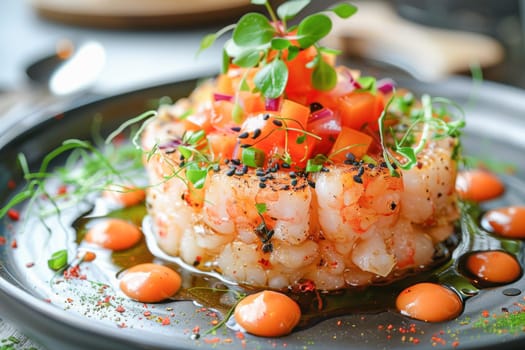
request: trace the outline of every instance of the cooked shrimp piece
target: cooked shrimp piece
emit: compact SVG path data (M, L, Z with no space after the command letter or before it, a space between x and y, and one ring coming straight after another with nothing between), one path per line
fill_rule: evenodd
M403 171L403 178L404 190L402 194L402 215L417 224L430 225L436 224L439 218L449 221L457 218L457 209L454 204L456 199L455 190L456 167L455 163L451 158L452 151L454 144L452 139L448 138L433 143L418 155L418 165L409 170Z
M257 245L253 244L247 244L240 242L233 242L226 245L218 257L217 262L220 269L223 275L235 281L242 281L247 284L257 286L267 285L267 277L261 259L264 259L263 254L257 249Z
M399 211L399 204L403 187L401 179L390 175L386 167L363 168L356 166L352 168L339 166L335 166L328 172L319 173L316 179L316 185L315 190L317 199L319 222L325 236L331 240L344 242L353 241L362 233L366 231L381 219L396 215Z
M358 240L352 254L352 260L354 264L364 271L373 273L383 277L386 277L393 269L396 264L395 256L387 250L387 246L381 236L377 235L371 235L367 238Z

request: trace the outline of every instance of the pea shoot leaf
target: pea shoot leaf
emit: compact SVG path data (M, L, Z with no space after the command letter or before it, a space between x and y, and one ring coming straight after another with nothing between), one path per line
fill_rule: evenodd
M271 48L277 50L283 50L288 48L291 44L292 43L288 40L283 38L273 38L271 42Z
M233 63L241 67L248 68L256 66L259 62L261 57L259 50L245 50L239 55L233 59Z
M313 45L321 39L325 37L332 29L332 23L329 17L324 14L314 14L307 17L301 21L299 25L297 34L299 38L298 39L301 48L305 48L309 47Z
M331 8L329 9L332 11L338 16L341 18L345 19L350 17L355 14L358 10L355 6L348 3L339 3L341 4L337 4Z
M277 9L277 13L280 19L284 21L287 21L293 18L309 4L311 0L295 0L282 3Z
M256 86L262 93L265 97L270 98L277 98L282 95L285 89L288 79L288 69L285 63L280 59L275 59L262 68L256 75L254 79L254 82Z
M327 91L332 89L336 85L337 81L337 74L333 67L324 61L325 60L320 59L318 65L314 69L312 73L312 82L315 88L322 91Z
M233 40L237 45L245 47L261 46L270 43L270 42L276 33L276 29L271 24L267 18L263 15L258 13L248 13L240 19L233 33Z

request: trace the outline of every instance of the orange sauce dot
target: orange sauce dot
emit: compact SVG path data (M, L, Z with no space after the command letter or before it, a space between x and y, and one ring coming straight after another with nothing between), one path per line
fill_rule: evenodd
M504 193L505 189L503 182L495 175L485 170L476 169L474 170L462 171L458 173L456 181L456 190L460 198L464 200L468 200L476 202L480 202L494 199L500 196Z
M507 238L525 239L525 206L509 206L488 211L482 218L481 225L487 230Z
M162 265L150 263L143 263L125 270L121 276L119 285L124 294L131 298L140 302L159 302L172 296L180 289L181 283L181 278L178 273L168 267Z
M518 279L521 274L521 268L518 262L514 257L507 253L502 251L485 251L470 254L466 261L466 267L468 271L482 281L493 283L502 283L500 284L510 283Z
M125 207L130 207L138 204L144 201L146 195L144 190L140 188L136 187L123 187L125 188L117 187L103 191L103 195L104 197L116 202Z
M438 284L424 282L416 284L407 288L400 293L396 300L396 307L401 313L412 318L428 322L440 322L450 320L455 318L462 312L463 304L461 300L457 294L451 290Z
M122 219L108 219L99 221L86 232L85 241L95 244L104 248L114 250L114 251L123 250L130 248L139 242L142 236L141 232L137 226Z
M244 328L248 332L254 335L268 337L277 337L289 334L298 323L301 316L301 311L297 303L284 294L272 291L263 291L248 296L241 300L235 309L234 314L236 322Z

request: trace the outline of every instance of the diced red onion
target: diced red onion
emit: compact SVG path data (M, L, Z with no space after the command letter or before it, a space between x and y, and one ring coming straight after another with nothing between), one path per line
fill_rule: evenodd
M233 96L231 95L218 93L214 93L213 95L214 101L233 101Z
M395 81L389 78L385 78L376 82L377 89L383 93L387 94L393 91L396 85Z
M330 108L324 108L311 114L308 123L307 129L317 135L322 136L335 135L340 133L341 129L341 124L339 116L334 113Z
M326 107L311 113L311 114L308 120L309 123L319 120L325 119L328 118L333 118L334 114L334 113L330 108L326 108Z
M265 101L265 110L270 111L277 111L280 109L281 99L279 98L266 98Z
M354 78L351 73L349 69L345 67L338 67L337 71L338 73L338 80L337 84L334 89L329 93L336 96L340 96L345 95L357 89L361 88L361 85Z

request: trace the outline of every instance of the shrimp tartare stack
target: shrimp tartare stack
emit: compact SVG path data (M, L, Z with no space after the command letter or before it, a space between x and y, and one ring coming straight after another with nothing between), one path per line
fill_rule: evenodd
M163 251L205 271L217 271L226 278L241 284L274 289L297 288L307 283L322 291L388 282L433 265L437 247L454 233L454 224L458 216L455 189L458 124L448 113L438 113L433 100L428 95L417 101L409 92L394 91L391 82L378 81L341 66L335 66L333 56L314 45L309 46L299 43L300 49L289 59L290 49L266 48L257 62L248 67L233 59L225 73L200 85L189 97L160 108L158 115L147 124L141 139L146 152L145 163L151 185L148 190L147 205L157 243ZM268 84L266 71L273 65L279 65L278 73L287 75L281 90L270 91L267 86L275 87L276 74ZM275 37L286 39L290 33L271 23ZM334 80L329 86L319 84L319 74L329 74ZM292 37L290 47L297 44Z

